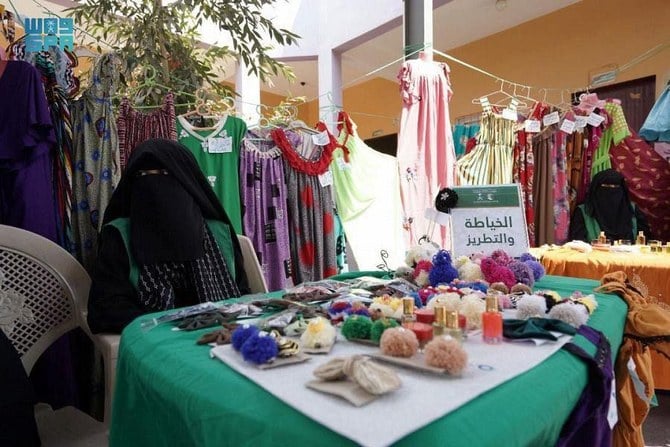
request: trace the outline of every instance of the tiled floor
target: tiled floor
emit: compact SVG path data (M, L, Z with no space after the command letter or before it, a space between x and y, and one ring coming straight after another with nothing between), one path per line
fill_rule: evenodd
M667 391L663 392L657 392L657 396L659 405L651 409L643 427L645 443L648 446L670 446L670 392Z

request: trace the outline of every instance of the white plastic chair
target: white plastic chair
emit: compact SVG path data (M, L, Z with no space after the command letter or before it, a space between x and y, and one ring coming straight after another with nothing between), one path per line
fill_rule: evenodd
M29 374L41 354L62 335L79 326L90 335L86 321L81 319L80 304L89 294L90 278L81 265L68 253L53 242L36 234L17 228L0 225L0 327L12 342L20 357L25 370ZM48 405L37 404L35 414L42 446L108 446L107 430L103 424L73 407L67 407L54 411Z
M244 269L246 273L251 293L267 293L268 289L267 284L251 240L247 237L242 235L238 235L238 240L240 245L244 263Z

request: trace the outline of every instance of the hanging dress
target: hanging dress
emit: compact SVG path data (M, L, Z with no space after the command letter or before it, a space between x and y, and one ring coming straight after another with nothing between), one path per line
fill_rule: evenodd
M242 119L228 115L223 117L210 129L202 129L192 126L185 117L180 115L177 120L179 142L188 148L195 157L200 168L212 187L230 220L236 233L242 234L242 219L239 184L240 144L247 130L246 124Z
M590 173L592 178L598 173L604 170L611 168L610 151L611 147L621 143L626 137L630 136L629 128L621 105L613 102L607 102L604 108L610 118L609 124L604 130L597 149L594 155Z
M359 270L375 270L381 261L380 251L387 251L389 265L399 265L403 263L406 249L402 226L402 205L400 196L397 160L393 157L376 151L368 146L357 134L356 125L345 112L340 112L338 118L339 126L338 147L334 152L331 164L337 208L343 223L348 244Z
M329 133L329 143L319 146L314 143L311 135L275 129L270 135L282 152L287 189L287 198L291 252L294 284L322 279L337 274L335 225L333 212L334 204L330 185L322 186L319 178L328 171L336 141ZM323 132L327 129L324 123L317 123L317 129Z
M240 162L240 188L243 211L243 224L244 234L251 239L270 292L293 287L287 204L287 191L281 152L272 139L265 139L252 132L248 132L242 143Z
M478 145L472 151L460 158L457 162L457 169L458 181L460 185L484 185L513 183L514 148L516 139L515 132L516 122L501 117L492 113L482 115Z
M654 105L641 128L639 134L643 138L648 141L670 142L670 84L669 82L664 91Z
M121 168L125 169L126 164L134 148L139 144L151 138L159 138L177 141L177 136L174 102L174 96L171 92L165 96L163 105L158 109L148 113L145 113L135 110L126 96L122 99L117 120L117 124L119 143L119 149Z
M403 209L406 244L411 245L418 243L419 239L428 233L434 224L424 217L426 209L434 209L434 201L440 188L454 186L455 152L450 122L448 106L452 93L449 77L449 68L447 64L415 59L404 62L398 75L402 100L402 108L398 140L397 158L400 172L400 187ZM440 226L440 234L433 237L434 241L443 247L448 247L447 229Z
M521 190L525 216L528 230L528 239L532 247L535 243L535 219L533 195L534 173L534 161L532 145L532 134L522 129L517 131L517 139L514 149L514 157L513 178L514 182L519 184Z
M52 121L40 74L36 68L24 61L8 61L0 78L0 98L12 107L0 107L0 223L25 229L57 242L56 219L52 180L53 153L56 142Z
M116 93L119 80L119 59L115 54L109 53L100 57L91 72L91 84L81 97L72 103L72 122L74 131L73 148L74 165L73 182L73 234L76 257L89 272L93 268L97 254L97 241L104 212L121 175L117 124L112 108L111 97Z

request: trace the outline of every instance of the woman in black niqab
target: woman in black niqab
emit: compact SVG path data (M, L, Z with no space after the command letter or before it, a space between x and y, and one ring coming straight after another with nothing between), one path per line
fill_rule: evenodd
M119 332L138 315L149 312L238 296L249 291L239 244L230 221L191 153L180 144L170 140L152 139L141 144L133 151L126 168L105 212L98 260L94 271L89 302L89 324L93 332ZM229 234L231 253L226 253L206 221L214 221ZM131 264L136 267L136 285L131 279ZM125 235L119 228L126 228ZM125 227L118 222L126 222Z

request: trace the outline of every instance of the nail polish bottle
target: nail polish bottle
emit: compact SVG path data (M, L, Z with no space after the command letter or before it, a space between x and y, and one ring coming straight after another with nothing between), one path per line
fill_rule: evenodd
M639 231L636 240L636 245L645 245L646 243L646 238L643 231Z
M450 336L459 342L463 342L463 332L459 324L459 315L457 311L448 311L446 317L446 329L445 334Z
M433 329L433 337L435 338L445 334L446 328L446 306L435 306L434 309L435 319L432 325Z
M406 328L411 329L412 325L416 322L416 317L414 311L414 298L410 297L405 297L402 299L403 313L401 319L401 325Z
M483 341L490 344L497 344L502 342L502 335L503 331L502 316L498 309L498 297L493 294L486 295L486 310L482 315L482 321Z

